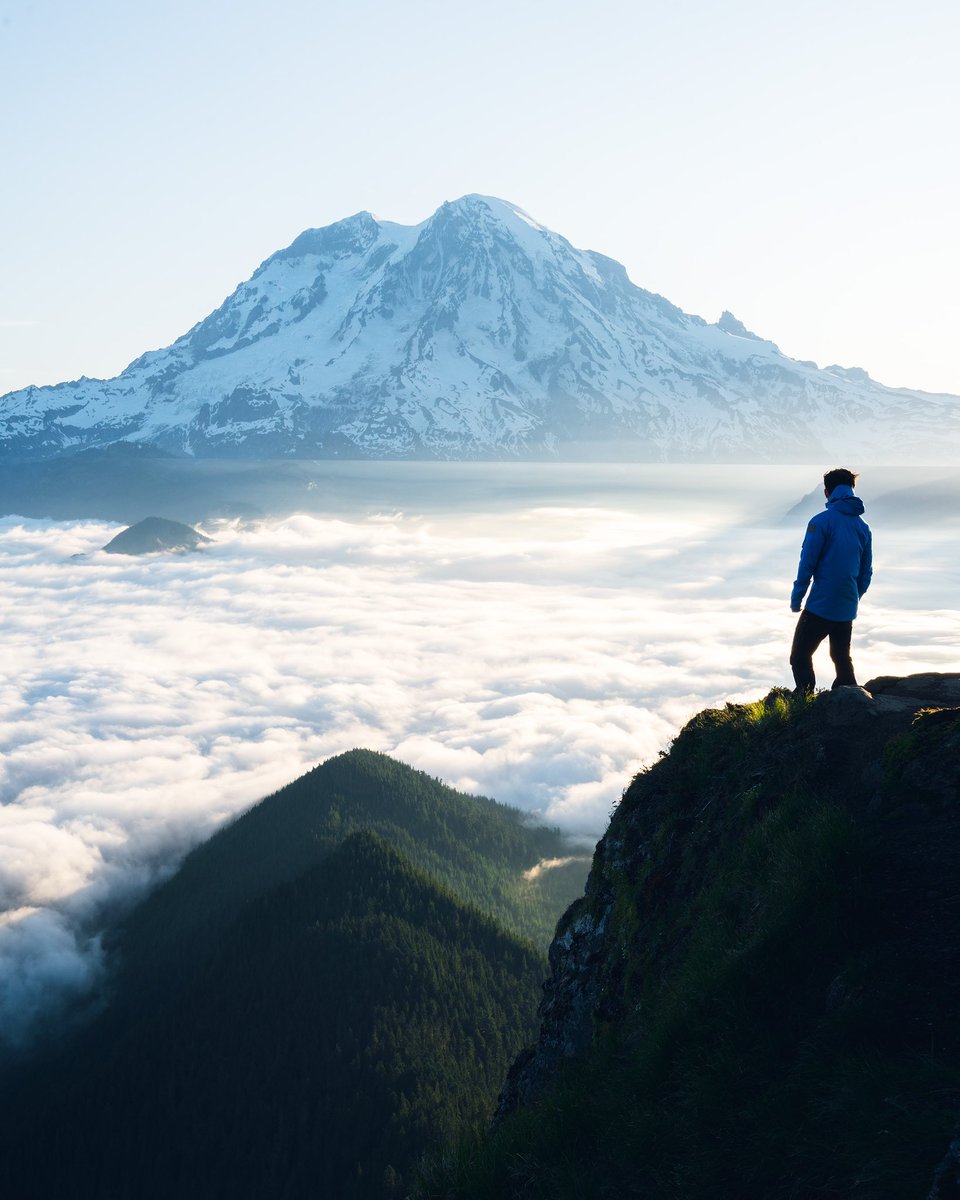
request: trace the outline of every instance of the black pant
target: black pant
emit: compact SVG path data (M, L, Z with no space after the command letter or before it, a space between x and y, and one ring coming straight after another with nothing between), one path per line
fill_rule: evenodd
M852 621L841 622L828 620L805 609L800 615L796 628L791 649L790 662L798 691L813 692L816 682L812 659L813 654L825 638L829 637L830 655L836 669L836 676L832 687L857 686L850 651Z

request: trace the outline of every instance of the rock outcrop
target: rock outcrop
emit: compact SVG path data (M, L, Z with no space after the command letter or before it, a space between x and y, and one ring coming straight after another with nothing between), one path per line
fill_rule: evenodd
M894 1197L923 1175L934 1199L958 1194L960 1156L949 1132L960 1110L960 897L957 884L960 825L960 673L887 677L802 700L778 689L760 702L701 713L682 730L668 754L632 782L597 849L585 894L561 919L549 953L551 972L541 1003L539 1040L514 1063L501 1096L496 1120L501 1133L515 1112L561 1111L565 1129L577 1123L576 1087L593 1089L589 1104L617 1071L619 1088L634 1061L637 1090L653 1089L637 1108L645 1122L652 1101L699 1113L681 1152L698 1165L670 1162L664 1171L702 1173L728 1116L691 1095L704 1081L687 1060L718 1055L709 1040L736 1046L724 1084L732 1113L743 1112L785 1143L766 1166L752 1162L725 1167L740 1196L787 1195L776 1164L794 1138L792 1170L819 1194ZM763 1111L789 1095L806 1123L798 1130L778 1130ZM880 1089L883 1117L856 1128L862 1097ZM822 1114L833 1105L833 1119L849 1127L831 1143ZM857 1191L852 1181L873 1171L880 1182ZM675 1195L652 1182L637 1195ZM602 1156L613 1142L598 1143L584 1155ZM624 1186L614 1167L605 1187Z
M105 552L114 554L139 555L162 552L182 553L196 550L207 544L212 544L213 539L182 523L158 517L148 517L122 531L103 547Z

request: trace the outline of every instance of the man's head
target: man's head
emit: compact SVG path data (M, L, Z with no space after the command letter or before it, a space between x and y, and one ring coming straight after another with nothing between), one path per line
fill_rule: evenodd
M828 499L837 485L845 484L852 488L855 487L858 476L847 468L834 468L824 474L823 479L825 493Z

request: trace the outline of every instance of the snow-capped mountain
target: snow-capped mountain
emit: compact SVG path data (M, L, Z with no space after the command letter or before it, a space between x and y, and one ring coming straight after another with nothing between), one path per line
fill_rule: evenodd
M790 360L727 312L713 325L632 284L620 263L594 252L578 250L510 203L473 194L443 205L426 222L410 227L380 221L365 212L301 236L269 259L216 310L166 349L145 353L113 380L31 387L0 397L0 453L12 458L44 457L121 440L152 443L168 450L202 457L557 457L712 460L940 460L960 449L960 398L883 387L862 372Z

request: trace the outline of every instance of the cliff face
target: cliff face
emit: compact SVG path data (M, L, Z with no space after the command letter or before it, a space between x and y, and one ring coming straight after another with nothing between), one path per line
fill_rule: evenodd
M585 894L561 919L549 954L551 971L540 1006L540 1039L513 1066L499 1103L497 1140L526 1156L526 1195L561 1195L548 1141L561 1126L578 1132L563 1174L573 1180L584 1163L583 1195L891 1196L957 1194L957 1154L949 1150L960 1094L960 674L873 679L864 687L798 699L778 690L756 704L700 713L682 730L667 756L632 782L596 852ZM463 1195L492 1194L470 1184Z

